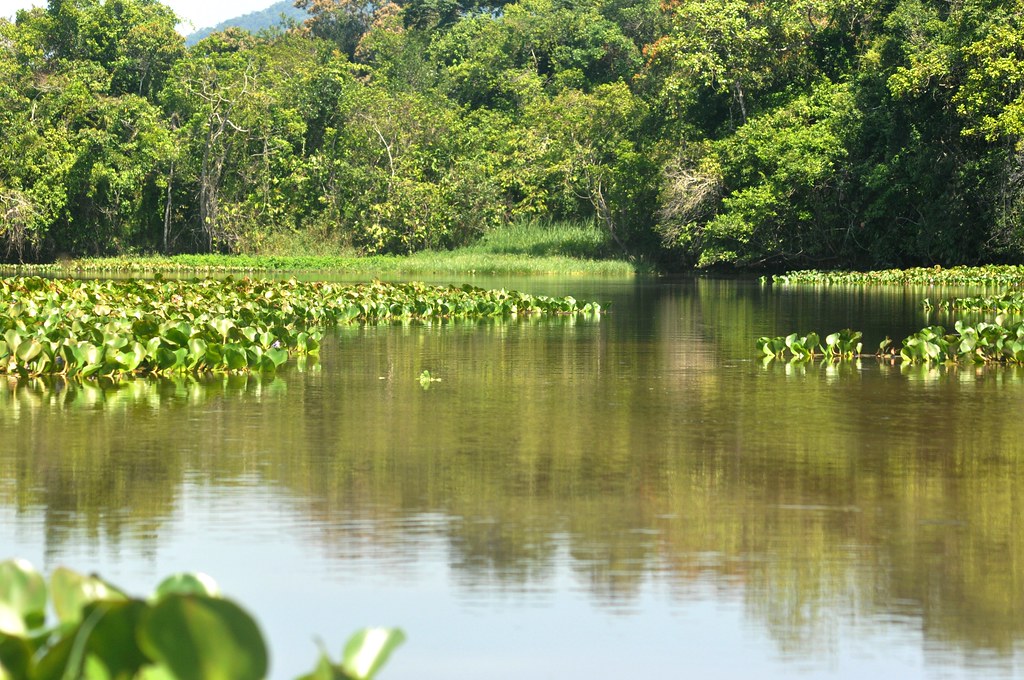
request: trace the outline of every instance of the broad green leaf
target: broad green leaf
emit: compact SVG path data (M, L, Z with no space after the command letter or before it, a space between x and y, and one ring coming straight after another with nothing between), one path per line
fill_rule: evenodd
M191 338L188 343L188 347L190 354L189 368L193 368L204 359L208 347L206 342L200 338Z
M398 628L366 628L353 635L346 644L342 659L342 670L356 680L367 680L373 677L380 668L387 660L392 651L405 640L405 634Z
M235 324L230 318L224 317L220 317L215 319L210 323L210 327L222 337L225 343L231 331L231 330L235 328Z
M142 363L145 359L147 354L146 349L140 342L134 342L123 355L125 358L124 364L127 371L131 372L136 370Z
M20 637L7 635L0 631L0 679L7 677L13 680L28 680L31 676L34 665L32 649L28 641Z
M42 350L42 344L35 338L29 338L21 342L16 352L17 358L22 362L26 363L37 357Z
M220 595L219 587L212 577L203 573L180 573L168 577L159 584L154 593L154 599L160 599L171 594L195 594L216 597Z
M133 680L179 680L167 666L162 664L150 664L142 668Z
M86 640L84 648L86 655L102 666L108 676L112 678L131 678L148 660L139 647L137 641L137 630L143 618L149 610L149 604L140 600L127 600L116 602L98 602L86 606L84 612L84 620L94 622Z
M231 370L241 370L247 367L247 359L246 354L242 348L237 345L232 344L228 345L224 345L222 349L223 361L227 368Z
M267 673L267 655L262 636L256 624L248 614L229 600L197 595L169 594L156 604L142 623L139 640L142 650L152 659L167 666L177 677L192 680L260 680Z
M277 348L275 349L270 349L266 351L264 356L268 357L274 364L274 365L278 367L284 364L288 359L288 352L284 349Z
M54 608L60 623L78 623L81 619L84 606L92 602L102 600L113 601L126 599L124 594L98 577L83 575L63 567L58 567L51 576L50 590Z
M0 602L0 634L15 636L24 636L27 632L27 627L25 622L19 612L12 606L4 602Z
M19 346L22 340L21 336L15 329L11 328L4 333L4 339L8 348L11 353L16 353Z
M26 560L15 559L0 563L0 605L7 605L21 617L29 629L41 626L45 620L47 597L46 583L42 575Z

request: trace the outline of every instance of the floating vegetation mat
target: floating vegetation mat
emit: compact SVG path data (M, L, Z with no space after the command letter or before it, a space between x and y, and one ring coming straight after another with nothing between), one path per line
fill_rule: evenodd
M0 280L0 372L19 376L64 375L81 377L150 374L274 371L292 355L317 354L323 328L340 323L369 323L405 319L509 317L536 314L597 315L601 310L597 303L581 303L570 297L533 296L513 291L419 284L347 284L284 282L242 279L175 281L87 281L19 277Z
M934 285L957 286L977 285L990 286L1024 286L1024 265L990 265L981 267L923 268L897 269L862 272L806 270L789 272L785 274L762 278L761 282L782 285L810 284L815 285Z
M891 360L899 359L907 363L984 364L998 363L1024 365L1024 322L1006 323L981 322L973 325L957 320L954 333L949 333L941 326L927 327L909 336L897 348L888 337L879 346L874 356ZM763 337L757 340L757 347L767 361L782 359L799 362L810 361L821 358L835 361L850 360L863 357L860 331L844 330L828 335L823 343L817 334L812 333L802 336L796 333L773 338Z
M979 312L1006 314L1019 314L1024 313L1024 293L1018 292L1006 292L998 295L956 298L940 301L937 306L942 311ZM930 301L926 299L923 303L924 310L929 311L934 307Z

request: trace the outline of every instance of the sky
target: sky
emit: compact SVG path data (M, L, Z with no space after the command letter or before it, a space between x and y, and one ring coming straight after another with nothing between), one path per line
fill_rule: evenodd
M164 4L169 5L177 14L183 23L178 26L180 32L187 34L197 29L212 26L224 20L247 13L264 9L273 4L275 0L163 0ZM45 0L0 0L0 17L12 18L17 10L37 6L46 6Z

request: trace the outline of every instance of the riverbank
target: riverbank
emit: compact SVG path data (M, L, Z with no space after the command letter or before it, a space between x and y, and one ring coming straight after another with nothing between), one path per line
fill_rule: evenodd
M386 275L428 276L525 275L624 277L655 273L654 266L644 262L632 261L613 251L604 232L591 225L525 222L491 232L472 245L451 251L423 251L401 256L321 252L308 255L310 249L286 243L269 252L252 255L187 254L169 256L151 255L63 259L53 263L25 265L0 265L0 273L116 274L190 273L309 272L341 273L371 277Z

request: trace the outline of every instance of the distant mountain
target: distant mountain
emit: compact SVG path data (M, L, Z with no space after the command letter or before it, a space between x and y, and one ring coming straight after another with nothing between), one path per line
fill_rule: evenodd
M282 15L288 19L293 19L300 22L306 19L308 15L305 10L294 7L293 0L282 0L263 10L245 14L222 22L213 27L201 28L186 37L186 45L191 46L213 33L224 30L230 27L237 27L255 34L260 30L280 25L282 21Z

